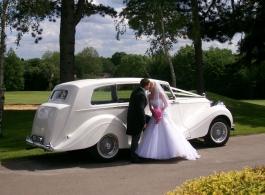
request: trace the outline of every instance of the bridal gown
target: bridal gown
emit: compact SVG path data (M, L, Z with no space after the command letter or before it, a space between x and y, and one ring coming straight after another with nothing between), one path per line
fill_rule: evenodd
M136 151L137 154L141 157L153 159L168 159L176 157L182 157L189 160L195 160L200 157L195 150L192 145L188 142L183 134L167 113L165 110L162 115L162 118L158 124L156 124L156 119L152 116L146 128ZM163 103L162 98L157 100L150 100L151 105L155 108L160 108ZM161 104L160 106L155 104Z

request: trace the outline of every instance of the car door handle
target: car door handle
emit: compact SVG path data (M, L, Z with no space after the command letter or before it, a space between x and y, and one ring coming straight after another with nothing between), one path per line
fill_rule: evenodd
M179 102L172 101L171 103L172 105L175 104L179 104Z

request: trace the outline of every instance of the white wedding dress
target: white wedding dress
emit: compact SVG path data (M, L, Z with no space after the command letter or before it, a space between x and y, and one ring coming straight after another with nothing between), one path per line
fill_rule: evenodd
M169 116L165 110L162 115L162 118L157 125L154 117L151 118L146 128L136 151L137 154L141 157L153 159L168 159L176 157L182 157L189 160L195 160L200 157L190 143L188 142L183 134ZM158 99L158 101L150 100L151 105L155 108L160 107L163 103L162 99ZM161 104L159 105L154 104Z

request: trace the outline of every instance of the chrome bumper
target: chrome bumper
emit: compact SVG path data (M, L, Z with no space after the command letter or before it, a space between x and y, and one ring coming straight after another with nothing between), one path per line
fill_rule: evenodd
M232 124L230 130L236 130L235 126L236 125Z
M41 148L47 151L54 151L54 149L52 145L51 144L47 145L42 145L41 143L35 142L28 136L26 139L27 144L37 148Z

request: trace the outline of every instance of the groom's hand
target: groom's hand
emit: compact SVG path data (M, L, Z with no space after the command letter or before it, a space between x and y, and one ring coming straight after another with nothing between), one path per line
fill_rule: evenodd
M145 124L143 128L144 130L146 128L147 124Z

